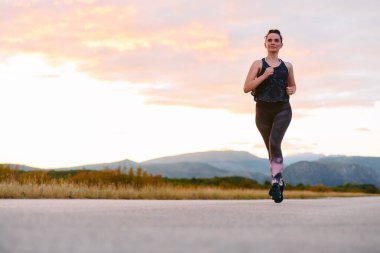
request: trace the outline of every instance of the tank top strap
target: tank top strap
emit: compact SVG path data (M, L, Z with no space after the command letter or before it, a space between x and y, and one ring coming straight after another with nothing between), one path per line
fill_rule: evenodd
M285 66L286 67L285 63L282 59L278 59L280 60L280 66L281 64L283 68Z
M266 63L265 58L262 58L262 65L260 69L259 68L258 76L261 76L264 72L267 67L268 67L270 66Z
M265 67L269 67L269 66L266 61L265 58L262 58L262 66L264 67L265 64Z

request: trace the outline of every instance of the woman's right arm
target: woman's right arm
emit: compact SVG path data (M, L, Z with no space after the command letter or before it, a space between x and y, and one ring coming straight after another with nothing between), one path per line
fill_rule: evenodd
M245 81L243 90L246 93L250 92L256 89L256 87L260 85L268 76L268 74L272 71L273 74L273 71L271 67L267 68L265 72L260 77L256 77L259 72L261 66L261 62L260 60L256 60L252 65L249 71Z

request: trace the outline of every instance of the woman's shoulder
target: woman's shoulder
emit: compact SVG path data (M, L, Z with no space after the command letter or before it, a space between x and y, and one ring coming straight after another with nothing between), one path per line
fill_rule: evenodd
M262 65L262 59L258 59L260 60L255 60L252 65L261 67Z
M293 65L289 62L287 62L283 60L280 61L283 61L287 68L289 69L293 68Z

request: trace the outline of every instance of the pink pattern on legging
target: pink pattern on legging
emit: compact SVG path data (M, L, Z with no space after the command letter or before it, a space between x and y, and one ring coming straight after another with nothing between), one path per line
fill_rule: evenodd
M280 173L282 173L283 169L283 163L281 162L279 163L275 161L277 160L274 160L270 162L270 166L271 174L273 177L277 174Z

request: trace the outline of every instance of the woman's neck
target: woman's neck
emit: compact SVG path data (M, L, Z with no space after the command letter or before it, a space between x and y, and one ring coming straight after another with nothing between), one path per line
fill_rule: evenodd
M278 54L279 53L268 53L266 59L271 62L277 62L279 61Z

